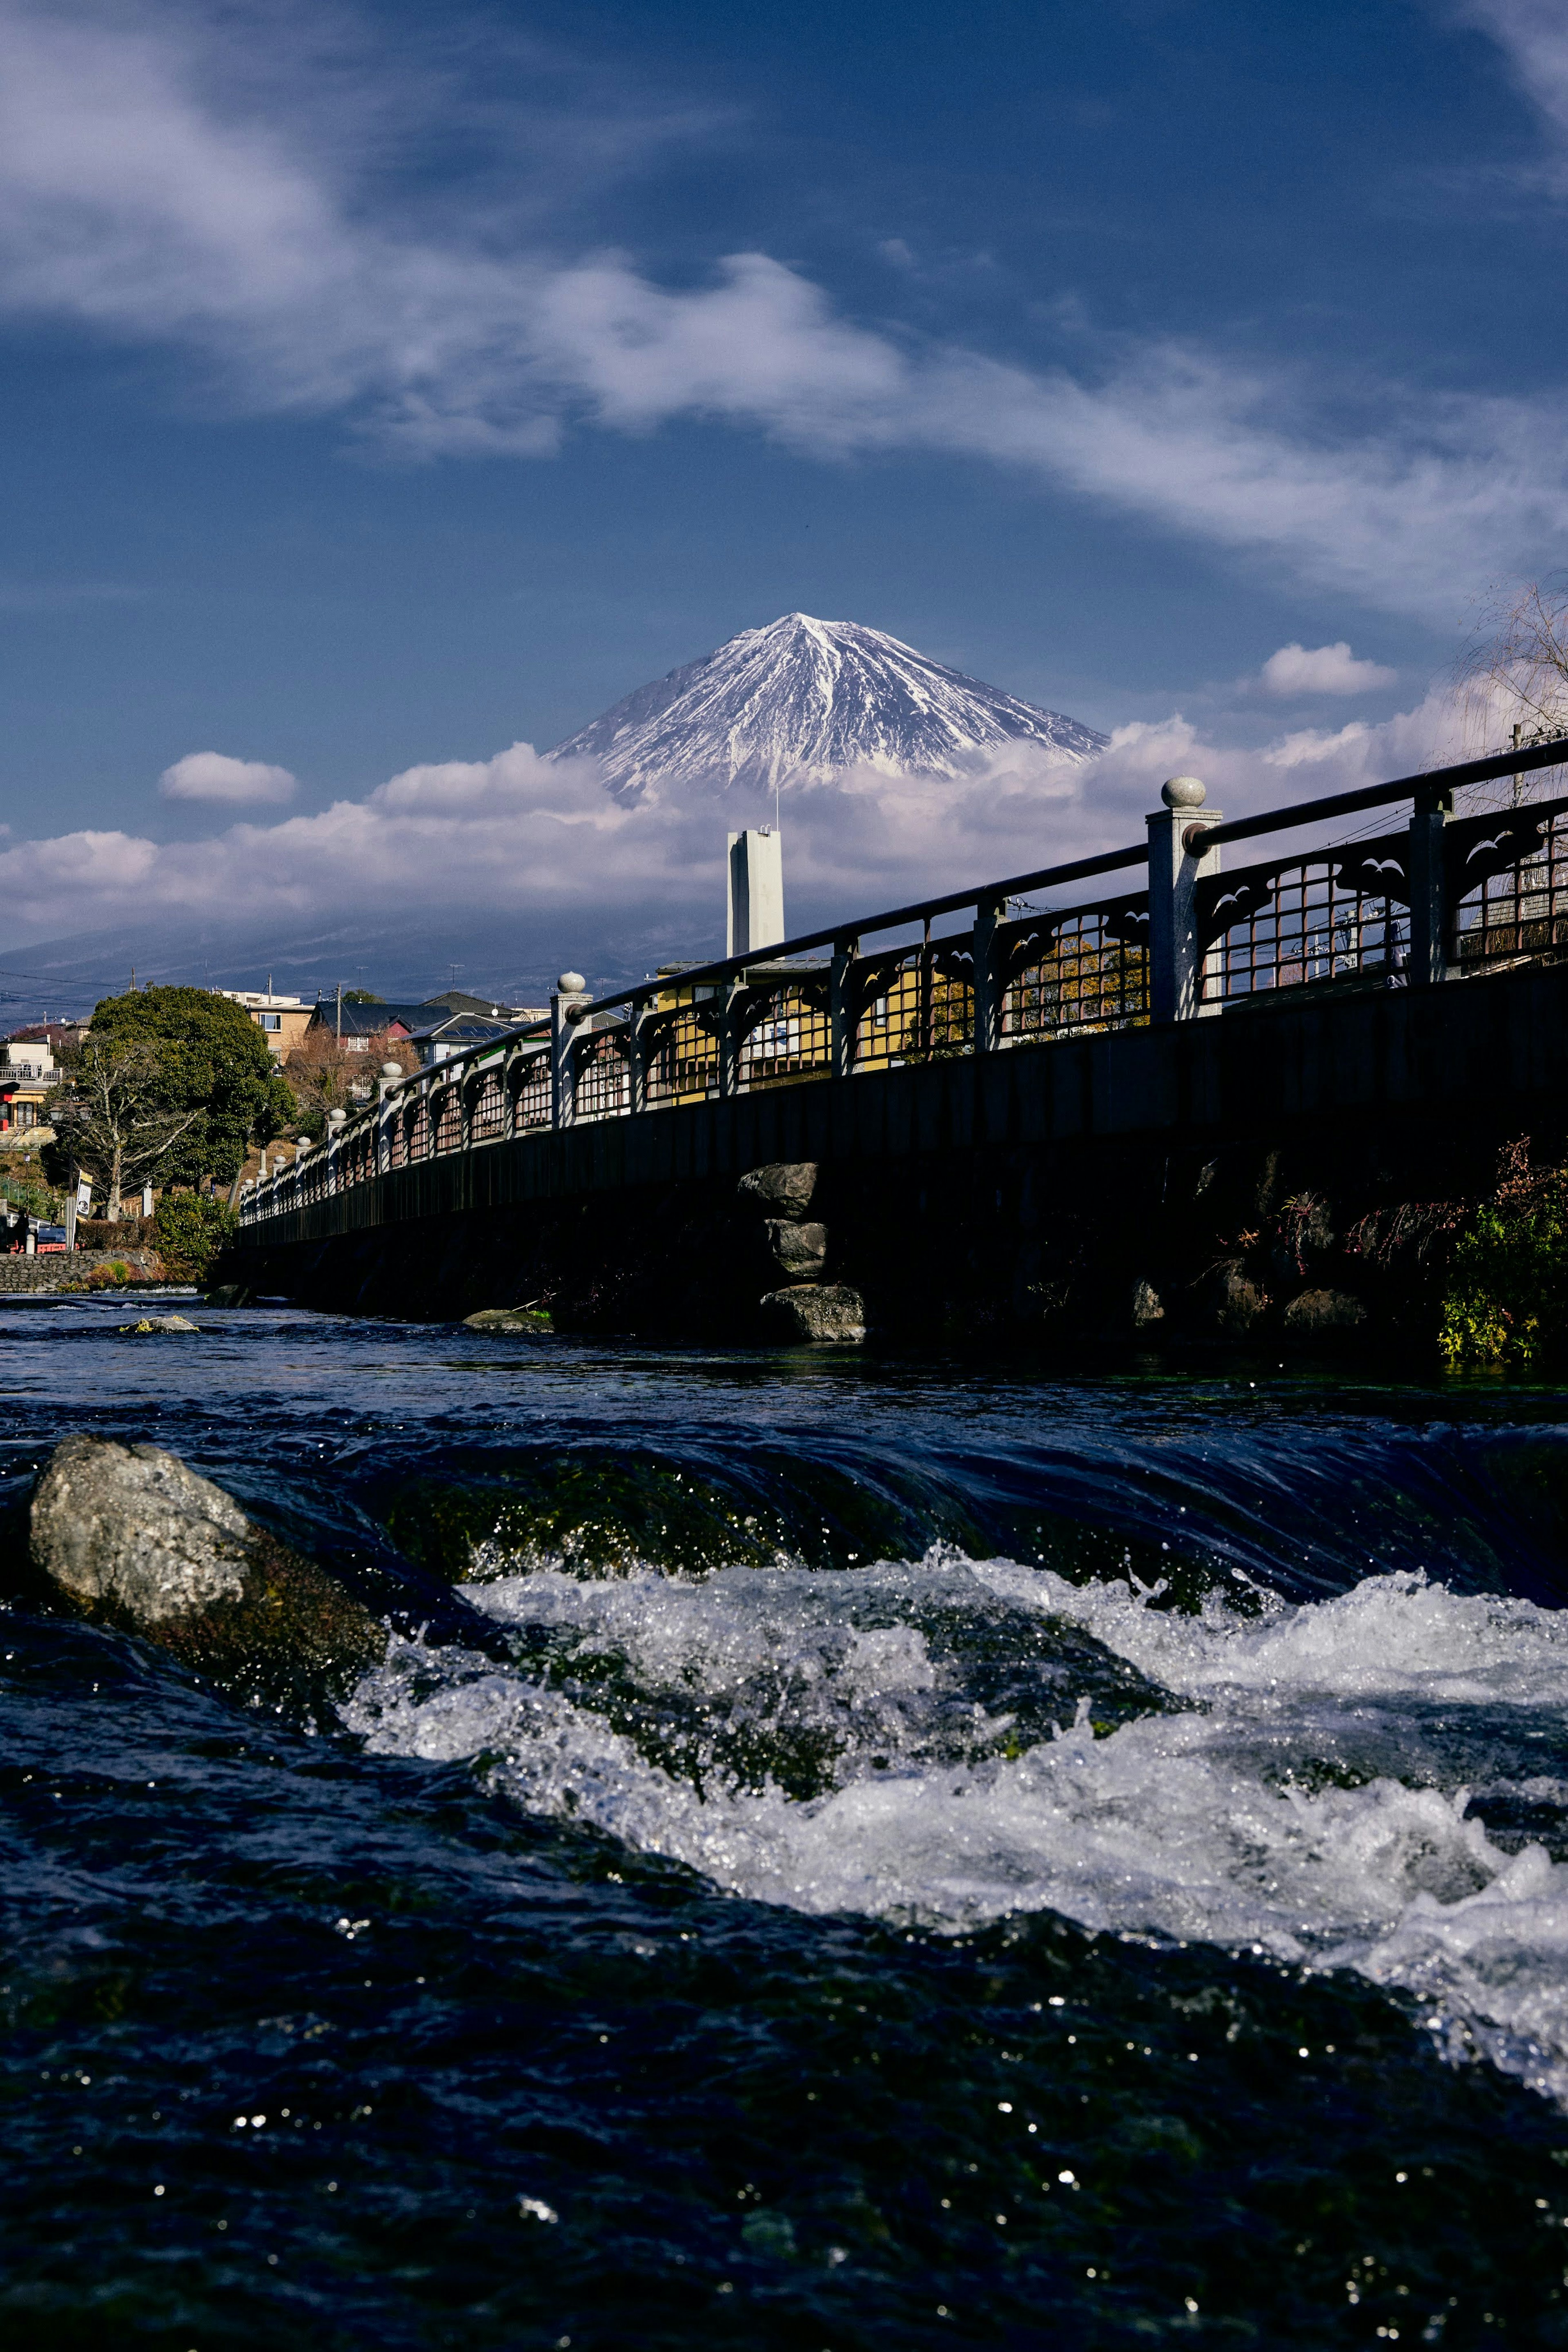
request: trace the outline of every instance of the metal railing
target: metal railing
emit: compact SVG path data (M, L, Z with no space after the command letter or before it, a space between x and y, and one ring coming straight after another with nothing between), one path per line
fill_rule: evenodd
M721 961L672 970L598 1000L558 991L549 1015L406 1076L380 1078L379 1097L243 1192L240 1223L248 1227L402 1169L540 1132L771 1088L1009 1049L1170 1018L1210 1016L1272 992L1427 984L1568 948L1568 797L1452 820L1455 789L1568 762L1567 738L1228 823L1186 779L1167 785L1145 843L920 902ZM1415 804L1404 830L1220 872L1221 845L1334 820L1404 800ZM1091 904L1034 908L1029 895L1145 866L1149 886ZM933 936L936 918L972 908L970 927ZM867 948L868 939L918 928L921 937Z

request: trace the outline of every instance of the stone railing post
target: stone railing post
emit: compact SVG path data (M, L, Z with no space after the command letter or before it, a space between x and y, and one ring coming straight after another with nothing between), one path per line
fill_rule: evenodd
M558 1130L572 1124L575 1114L576 1079L575 1045L579 1023L586 1007L584 977L578 972L567 971L559 976L557 990L550 997L551 1080L551 1124Z
M1006 900L988 899L977 902L972 935L973 1052L981 1054L995 1050L1000 1042L1003 991L1000 982L997 946L997 929L1005 913Z
M1198 880L1220 871L1221 852L1197 842L1189 849L1186 835L1201 833L1222 821L1222 812L1203 807L1207 787L1196 777L1176 776L1162 785L1163 812L1148 816L1149 980L1152 1019L1158 1021L1191 1019L1219 1005L1205 1006L1202 998L1203 957L1197 946L1196 889Z
M1453 804L1451 793L1427 794L1416 800L1409 823L1408 880L1410 898L1410 944L1407 967L1408 982L1413 987L1443 982L1448 976L1447 898L1445 859L1445 827Z
M387 1106L392 1086L402 1075L400 1065L389 1060L381 1065L378 1079L377 1110L375 1116L376 1155L374 1163L381 1173L391 1170L392 1159L392 1121L401 1115L401 1105L394 1105L389 1112Z
M830 1068L832 1077L851 1076L854 1063L856 1025L852 1004L853 969L858 951L858 939L850 934L834 940L830 971Z

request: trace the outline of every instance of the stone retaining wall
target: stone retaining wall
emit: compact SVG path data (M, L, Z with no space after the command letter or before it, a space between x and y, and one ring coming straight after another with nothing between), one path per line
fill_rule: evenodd
M133 1277L142 1281L160 1279L162 1270L155 1254L145 1250L129 1249L110 1252L83 1251L28 1256L23 1254L0 1255L0 1294L57 1291L74 1287L97 1267L117 1263L131 1266Z

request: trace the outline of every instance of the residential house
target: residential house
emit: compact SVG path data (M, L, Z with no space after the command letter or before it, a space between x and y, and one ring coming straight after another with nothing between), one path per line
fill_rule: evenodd
M214 992L241 1006L263 1033L271 1053L281 1062L287 1060L288 1054L311 1024L311 1009L299 997L266 992L218 990Z
M47 1126L45 1107L60 1076L47 1039L10 1039L0 1045L0 1148L25 1147L49 1139L52 1131Z
M398 1004L379 1001L372 1003L345 1002L340 1006L335 999L320 1000L313 1009L306 1027L312 1033L325 1032L340 1037L346 1050L357 1052L368 1051L371 1039L386 1035L403 1040L431 1016L428 1006Z
M439 1030L446 1039L448 1051L455 1050L457 1043L476 1043L523 1022L549 1017L546 1008L508 1007L455 990L414 1004L403 1002L340 1003L333 997L318 1002L308 1026L339 1035L348 1051L366 1051L371 1038L384 1035L418 1041ZM479 1022L472 1035L465 1032L460 1040L444 1026L455 1019ZM433 1058L421 1049L421 1059Z
M422 1063L427 1066L441 1062L469 1046L485 1044L507 1035L516 1024L510 1021L479 1018L462 1011L445 1013L444 1017L422 1025L411 1032L413 1043Z

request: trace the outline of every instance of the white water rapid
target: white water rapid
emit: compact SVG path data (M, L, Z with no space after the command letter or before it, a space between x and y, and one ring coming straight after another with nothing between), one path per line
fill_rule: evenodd
M922 1561L838 1572L727 1568L696 1582L648 1572L595 1582L545 1567L464 1588L470 1601L535 1646L517 1665L402 1643L357 1692L349 1715L374 1750L444 1760L476 1759L523 1808L587 1822L648 1853L680 1860L741 1895L816 1913L848 1910L959 1930L1020 1910L1051 1908L1088 1928L1206 1943L1319 1968L1343 1968L1414 1994L1449 2055L1473 2051L1568 2105L1568 1872L1535 1843L1505 1852L1469 1810L1489 1795L1548 1814L1568 1805L1561 1766L1568 1716L1568 1618L1521 1601L1461 1597L1416 1573L1378 1575L1340 1598L1298 1607L1212 1596L1199 1615L1177 1612L1123 1582L1070 1583L1051 1571L936 1549ZM1107 1724L1103 1704L1061 1684L1054 1727L1041 1717L1020 1740L1014 1715L987 1706L967 1683L963 1635L969 1625L1091 1651L1147 1694L1149 1709ZM668 1699L712 1727L704 1768L691 1772L593 1705L591 1669L650 1708ZM744 1735L755 1753L805 1739L822 1761L821 1793L790 1796L767 1770L726 1771L727 1742ZM570 1661L570 1690L548 1658Z

